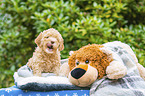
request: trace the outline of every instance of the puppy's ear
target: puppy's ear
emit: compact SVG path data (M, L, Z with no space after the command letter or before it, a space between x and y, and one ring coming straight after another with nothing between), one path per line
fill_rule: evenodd
M64 48L64 43L63 45L64 42L62 36L60 41L59 39L60 43L59 48L59 51L62 51Z
M35 40L35 43L38 44L36 45L40 47L42 36L42 31Z

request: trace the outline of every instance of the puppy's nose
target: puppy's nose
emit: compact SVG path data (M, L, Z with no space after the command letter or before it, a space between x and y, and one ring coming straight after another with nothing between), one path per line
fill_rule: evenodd
M83 76L86 72L87 71L81 68L77 68L71 71L71 76L75 78L76 79L78 79Z

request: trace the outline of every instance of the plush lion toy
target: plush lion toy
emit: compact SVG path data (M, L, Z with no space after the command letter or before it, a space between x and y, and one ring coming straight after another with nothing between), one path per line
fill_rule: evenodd
M136 63L137 68L138 68L141 75L145 80L145 69L142 65L138 64L138 62L135 56L135 55L129 46L126 44L117 41L115 42L110 42L102 45L94 44L90 45L90 44L83 47L76 51L71 52L70 55L71 55L68 59L68 64L63 64L60 69L60 73L62 74L62 73L66 76L68 76L70 82L77 86L84 87L91 85L96 79L100 79L104 77L105 76L110 79L116 79L123 78L127 73L127 68L124 64L124 63L119 56L112 51L112 50L105 46L109 46L108 45L113 47L112 45L119 46L119 48L123 48L123 50L125 49L132 57ZM117 50L115 47L114 48L114 50ZM121 52L120 53L121 55Z

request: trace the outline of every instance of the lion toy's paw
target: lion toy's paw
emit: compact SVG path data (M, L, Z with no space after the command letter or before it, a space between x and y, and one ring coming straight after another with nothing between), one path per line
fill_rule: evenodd
M124 77L127 73L127 68L121 63L117 61L112 61L108 67L107 66L106 73L108 78L111 79L118 79Z

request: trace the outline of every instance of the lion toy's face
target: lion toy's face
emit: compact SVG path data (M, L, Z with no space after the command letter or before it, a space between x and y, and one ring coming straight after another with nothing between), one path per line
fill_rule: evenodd
M73 84L81 87L85 87L90 85L97 79L101 79L106 73L106 69L109 64L111 61L108 60L107 55L100 50L100 48L104 47L102 45L92 44L93 45L88 45L83 47L78 50L73 52L71 56L70 56L68 60L69 60L68 62L70 70L71 70L69 74L69 77L68 77L71 83L73 83Z

